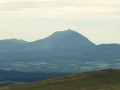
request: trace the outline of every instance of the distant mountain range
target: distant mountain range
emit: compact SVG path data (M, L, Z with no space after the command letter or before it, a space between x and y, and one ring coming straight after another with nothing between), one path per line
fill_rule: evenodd
M54 33L50 36L46 38L32 42L26 42L22 40L13 39L3 40L0 41L0 49L7 51L11 50L12 51L25 51L23 52L28 51L42 51L40 52L49 51L47 52L52 51L76 51L81 50L85 51L85 50L90 48L96 45L87 39L87 38L80 34L72 30L67 30L65 31L59 31ZM3 47L4 45L4 49Z
M116 68L120 68L119 66L120 56L120 44L106 44L96 45L92 42L82 35L74 31L69 29L70 30L56 32L54 33L50 36L43 39L32 42L27 42L23 40L12 39L4 40L0 40L0 68L3 69L8 70L8 69L12 70L23 71L35 71L40 72L38 71L47 72L77 72L89 70L93 70L107 68L111 68L109 67Z

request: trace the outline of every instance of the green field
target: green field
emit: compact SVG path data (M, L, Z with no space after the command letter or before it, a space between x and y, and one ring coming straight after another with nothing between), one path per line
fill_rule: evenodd
M34 82L29 83L25 84L10 86L2 88L0 88L0 90L120 90L120 70L114 69L106 69L104 70L92 71L84 72L73 74L68 75L64 76L58 77L53 78L40 81Z

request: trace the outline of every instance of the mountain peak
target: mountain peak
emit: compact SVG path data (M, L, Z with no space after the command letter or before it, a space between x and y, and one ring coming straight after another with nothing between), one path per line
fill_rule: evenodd
M68 29L64 31L71 32L75 32L75 31L71 29Z
M83 37L81 36L84 36L79 33L73 30L69 29L67 30L61 31L57 31L50 36L51 38L51 36L56 37L56 36L61 38L64 37L79 36Z
M73 30L69 29L68 30L62 31L58 31L54 33L50 36L44 39L43 39L47 46L48 46L63 47L68 48L69 46L73 48L73 47L86 46L94 46L95 44L90 41L85 37L79 33Z
M67 30L61 31L57 31L54 33L64 33L75 32L74 30L68 29Z

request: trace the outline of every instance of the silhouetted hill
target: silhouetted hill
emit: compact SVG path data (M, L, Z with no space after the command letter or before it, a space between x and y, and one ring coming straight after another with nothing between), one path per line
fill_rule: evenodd
M93 47L94 46L96 45L87 39L87 38L80 34L72 30L67 30L65 31L59 31L54 33L50 36L46 38L32 42L26 44L22 46L21 46L20 50L27 51L44 51L42 52L48 51L46 52L57 51L55 52L63 51L67 52L72 51L76 52L78 51L80 52L85 51Z
M92 71L84 72L73 74L68 75L54 78L41 81L29 83L25 84L17 85L1 88L0 89L1 90L119 90L120 88L120 70L109 69L105 69L105 70Z
M101 45L97 45L92 49L84 54L84 55L88 57L88 59L91 59L91 57L93 61L94 60L98 59L102 61L111 61L111 59L119 59L120 57L120 44L99 44Z
M0 40L0 52L4 51L8 51L13 49L17 46L27 43L27 42L23 40L13 39L3 39L5 40Z
M108 54L112 54L112 55L120 52L120 44L102 44L98 45L91 50L92 53L93 51L95 55L95 53L100 53L105 55Z

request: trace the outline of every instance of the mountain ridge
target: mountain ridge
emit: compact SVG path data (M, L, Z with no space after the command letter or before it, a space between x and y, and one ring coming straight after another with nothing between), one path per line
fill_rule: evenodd
M14 47L4 48L0 48L0 62L1 60L0 67L2 69L22 71L29 71L40 72L38 71L45 72L70 72L68 73L79 72L89 70L94 70L106 68L111 68L109 67L115 68L119 68L120 52L120 44L112 44L96 45L92 43L87 38L80 34L76 32L70 30L66 31L63 31L57 32L44 39L32 42L28 42L24 44L15 46ZM9 43L8 46L10 45Z
M43 39L38 40L31 42L29 42L18 47L16 47L16 49L18 48L18 50L29 51L56 51L57 48L59 52L59 50L64 50L66 49L71 51L73 51L71 50L76 51L72 49L76 48L80 48L83 49L84 47L84 49L93 47L94 46L96 45L87 39L87 38L80 34L72 30L68 30L64 31L58 31L47 37Z

